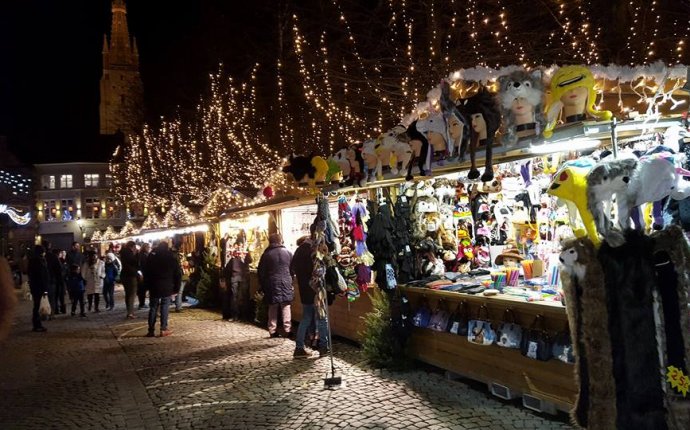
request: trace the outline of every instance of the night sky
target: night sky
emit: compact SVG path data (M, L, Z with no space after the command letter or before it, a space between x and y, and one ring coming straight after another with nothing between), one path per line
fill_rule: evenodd
M113 149L113 143L99 138L98 112L102 38L110 23L110 0L24 0L2 2L0 10L0 135L8 136L10 148L23 162L107 161ZM223 61L231 72L241 75L265 55L273 55L268 48L272 37L271 1L238 2L206 0L128 0L130 34L135 35L139 47L142 79L144 83L147 118L150 122L162 115L170 115L180 104L183 108L193 106L206 84L208 73L216 68L219 61Z
M293 124L299 133L291 144L302 147L311 130L313 108L304 101L304 91L293 43L291 14L298 16L301 30L310 42L311 64L318 64L319 35L327 33L332 82L341 106L347 105L373 124L381 111L390 127L398 120L397 109L382 103L362 71L366 69L377 87L400 106L416 101L443 76L457 68L476 66L480 58L493 65L516 64L516 50L497 44L494 35L498 20L478 29L481 53L470 39L473 28L463 2L436 1L436 15L429 14L428 1L408 1L397 17L414 19L414 58L405 58L407 43L401 18L392 25L390 5L400 10L401 3L382 0L256 0L246 1L216 0L128 0L129 28L137 40L144 91L146 122L154 127L161 116L169 118L179 109L181 116L190 118L200 97L208 87L208 74L217 71L219 62L239 82L244 82L256 62L261 64L257 83L258 109L271 120L266 130L268 143L278 149L284 144L276 133L277 102L276 66L278 58L283 59L282 73ZM103 35L110 26L110 0L13 0L0 2L0 136L7 136L11 150L26 163L81 161L108 161L116 143L99 137L98 115ZM535 65L582 63L574 48L589 42L577 32L563 38L557 12L563 6L576 27L591 18L593 27L603 28L598 48L601 63L642 63L654 37L656 54L648 60L688 61L687 55L677 59L675 47L689 32L690 1L661 0L657 11L641 6L639 11L623 1L595 0L588 2L588 13L583 17L576 2L543 1L535 8L533 0L504 1L510 21L510 40L519 43ZM354 57L351 43L338 11L343 7L364 60ZM402 93L399 80L411 78L411 87L420 90L417 98ZM482 12L496 18L498 2L485 1ZM429 56L434 50L450 52L450 64ZM450 27L451 9L460 16L457 28ZM629 27L636 24L637 34L630 38ZM349 82L349 96L338 96ZM455 35L447 46L446 35ZM347 73L338 67L347 63Z

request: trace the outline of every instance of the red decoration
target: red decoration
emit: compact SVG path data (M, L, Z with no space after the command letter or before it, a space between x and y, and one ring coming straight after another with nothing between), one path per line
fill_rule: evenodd
M272 188L273 187L268 186L263 189L263 195L268 199L272 198L274 196L274 192Z

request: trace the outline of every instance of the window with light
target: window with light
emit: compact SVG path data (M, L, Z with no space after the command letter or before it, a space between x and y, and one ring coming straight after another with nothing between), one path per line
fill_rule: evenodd
M60 178L60 187L63 188L72 188L73 186L73 176L71 175L62 175Z
M84 174L84 179L85 187L98 187L99 185L99 174Z

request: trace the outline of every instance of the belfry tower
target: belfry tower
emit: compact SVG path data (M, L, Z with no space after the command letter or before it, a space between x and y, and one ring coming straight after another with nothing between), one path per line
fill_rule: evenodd
M123 0L112 0L112 18L110 40L104 35L102 55L103 59L103 72L100 84L100 133L107 135L115 134L119 130L127 136L140 128L143 118L143 87L139 72L139 61L136 40L131 38L128 30L126 5Z

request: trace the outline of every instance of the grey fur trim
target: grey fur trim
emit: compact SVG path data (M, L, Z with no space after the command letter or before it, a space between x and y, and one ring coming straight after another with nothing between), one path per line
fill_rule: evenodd
M563 269L561 275L566 301L567 312L576 359L575 375L578 386L583 387L578 373L580 356L586 357L589 379L589 387L588 400L581 406L587 408L587 427L593 429L615 429L617 413L616 404L616 387L613 375L612 350L610 340L606 294L604 284L604 274L596 255L596 251L591 241L586 238L566 240L562 245L563 252L571 248L577 251L577 264L585 268L583 276L578 276L579 270L573 270L571 275ZM577 405L583 402L582 393L578 393L575 409L571 413L572 422L579 426ZM581 294L579 298L576 290L576 281L581 287ZM579 343L583 343L584 351L580 351Z

